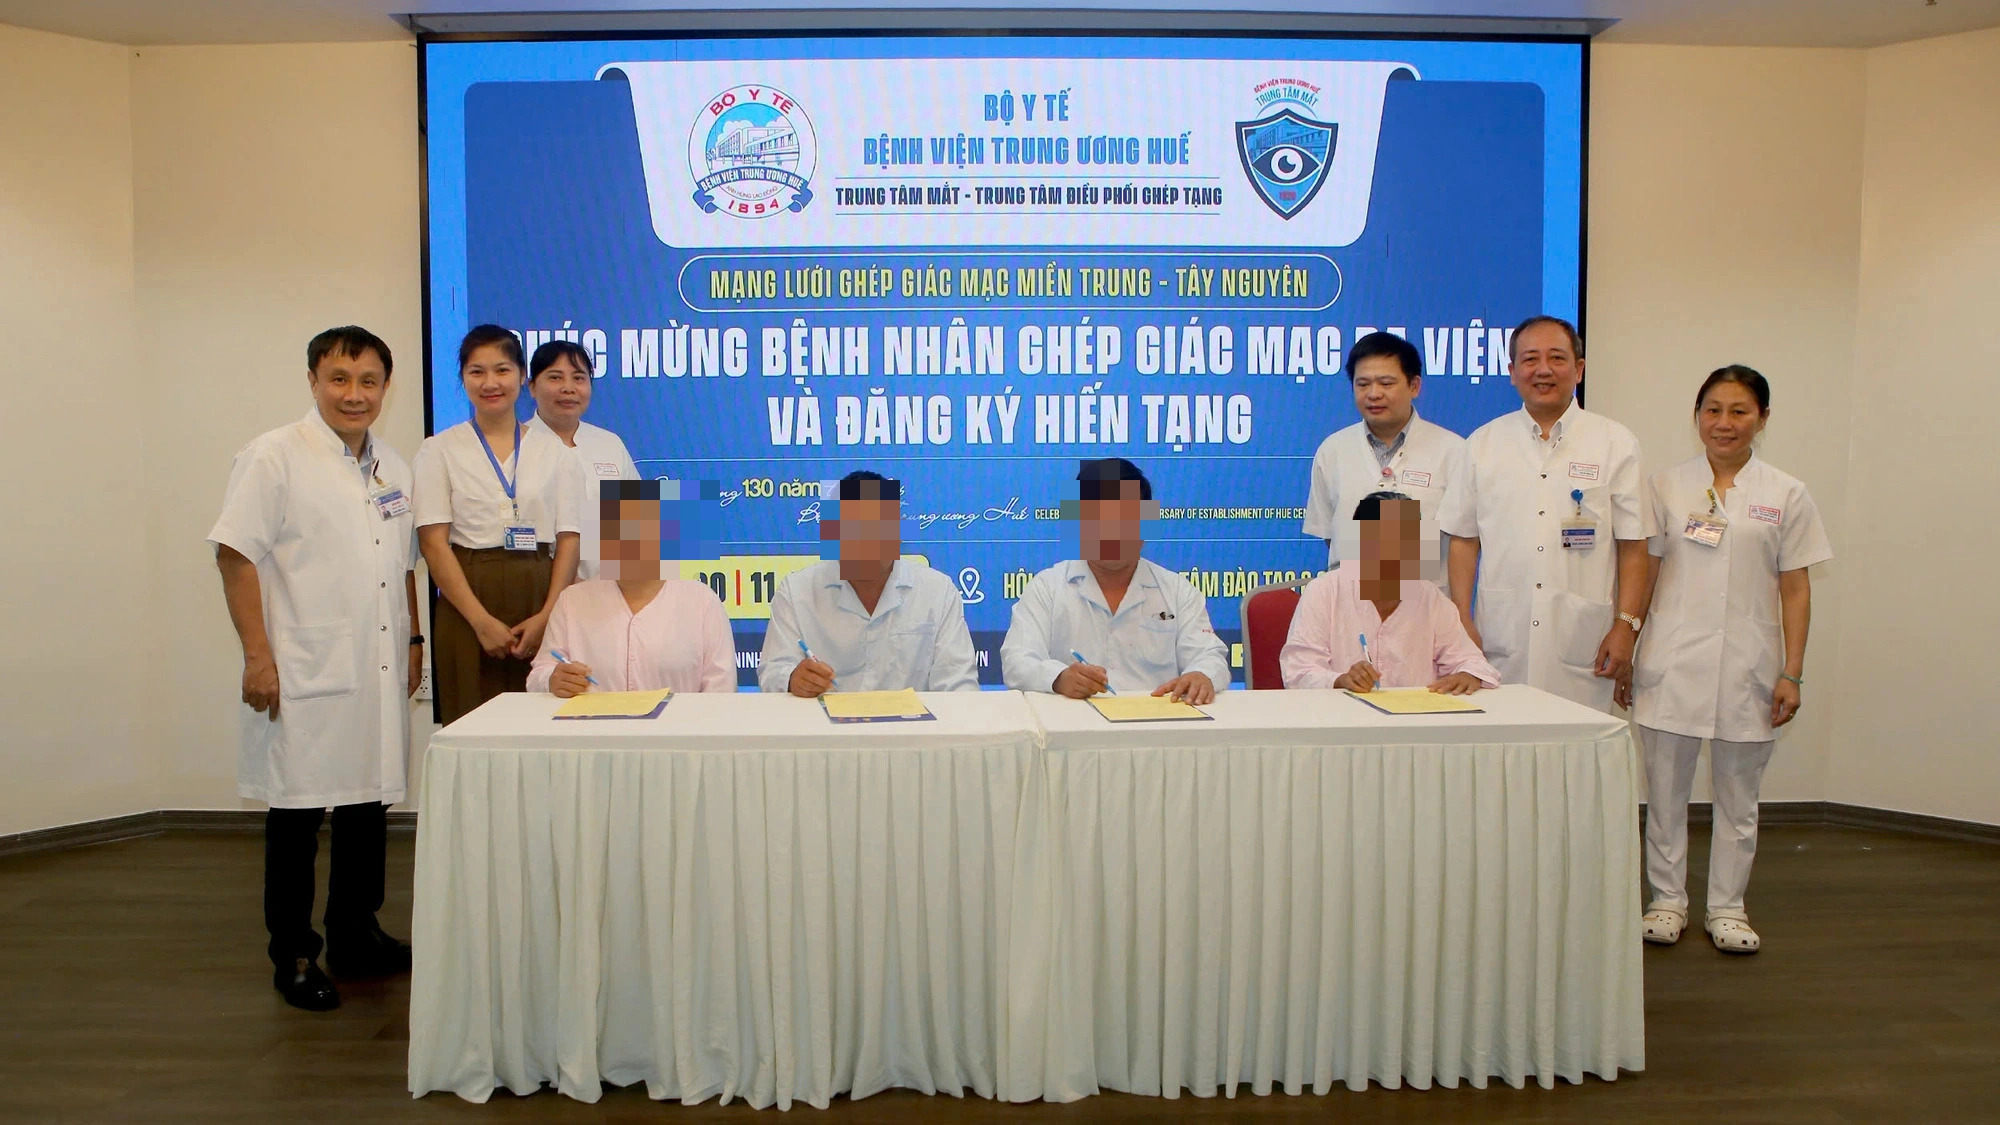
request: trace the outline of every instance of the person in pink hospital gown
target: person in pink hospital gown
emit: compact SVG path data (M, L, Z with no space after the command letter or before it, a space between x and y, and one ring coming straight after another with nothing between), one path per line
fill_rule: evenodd
M1424 533L1418 501L1394 492L1377 492L1364 497L1355 508L1361 557L1313 580L1302 592L1280 660L1285 688L1339 688L1364 692L1380 687L1425 687L1443 694L1469 694L1483 687L1499 687L1499 675L1468 635L1452 601L1434 584L1418 577Z
M558 598L527 680L527 689L567 698L586 692L669 689L679 692L722 692L736 690L736 648L723 606L707 584L663 575L673 564L662 564L662 527L678 529L682 520L663 518L663 511L686 510L696 501L681 500L676 481L600 481L601 578L571 585Z

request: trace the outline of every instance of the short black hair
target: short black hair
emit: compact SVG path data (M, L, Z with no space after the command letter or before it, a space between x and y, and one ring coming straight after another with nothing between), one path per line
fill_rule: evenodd
M462 373L472 354L481 347L499 345L517 367L525 367L525 360L520 340L514 333L503 327L488 323L473 327L462 339L458 352L459 369Z
M1140 484L1140 500L1154 499L1152 486L1145 474L1132 462L1124 458L1083 459L1077 477L1080 500L1113 500L1121 498L1120 482L1135 481Z
M1753 394L1761 412L1769 412L1770 390L1767 379L1760 373L1744 365L1731 364L1715 370L1705 380L1697 394L1695 409L1699 411L1703 402L1712 388L1721 383L1732 382L1743 386Z
M1386 501L1408 501L1419 504L1419 512L1422 505L1413 497L1393 491L1378 491L1364 496L1357 505L1353 517L1356 521L1378 521L1381 517L1381 504Z
M1581 361L1584 356L1583 342L1575 326L1566 320L1548 314L1537 314L1527 318L1517 325L1509 339L1509 358L1510 364L1516 352L1513 341L1523 332L1539 325L1553 325L1562 329L1568 338L1574 358Z
M877 500L900 501L900 481L888 478L876 472L868 470L855 470L839 480L838 499L843 500ZM875 482L872 487L867 487L865 482Z
M1350 347L1345 366L1346 373L1352 383L1358 364L1361 360L1378 357L1390 357L1396 359L1407 381L1415 384L1422 376L1422 359L1416 347L1407 340L1392 333L1377 331L1363 336Z
M385 380L393 373L393 359L389 348L377 335L355 324L326 329L317 335L307 344L306 355L309 371L316 371L321 361L330 355L347 358L357 358L372 349L383 363Z
M598 482L600 518L604 520L617 520L620 514L620 503L626 501L660 501L662 497L661 481L657 479L605 479Z
M566 340L551 340L538 346L528 364L528 368L531 381L559 360L568 359L586 374L594 374L594 364L591 354L578 343Z

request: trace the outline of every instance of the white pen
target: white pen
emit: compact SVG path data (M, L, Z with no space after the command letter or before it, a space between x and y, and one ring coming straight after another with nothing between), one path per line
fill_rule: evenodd
M1372 668L1372 660L1370 656L1368 639L1365 633L1361 633L1359 638L1362 654L1362 662L1369 664Z

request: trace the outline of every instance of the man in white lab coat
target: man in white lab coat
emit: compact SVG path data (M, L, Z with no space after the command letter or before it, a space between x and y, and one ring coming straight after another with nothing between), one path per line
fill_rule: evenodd
M581 468L584 490L578 501L578 511L586 513L593 528L599 504L598 482L605 479L640 480L636 466L622 438L616 432L582 421L594 394L593 358L579 343L554 339L538 346L529 361L529 390L537 406L525 428L544 430L561 441ZM600 577L600 560L595 557L599 542L597 535L585 533L575 578L579 582Z
M1082 557L1046 569L1035 576L1016 603L1001 653L1006 686L1020 691L1051 692L1082 700L1105 690L1166 696L1200 705L1230 684L1226 647L1214 633L1202 594L1182 576L1142 558L1141 519L1158 517L1151 484L1135 464L1119 457L1081 463L1076 511Z
M1361 337L1348 351L1346 369L1361 420L1327 437L1314 454L1303 531L1328 542L1328 568L1338 567L1343 557L1357 558L1358 530L1352 514L1361 497L1384 490L1415 498L1426 516L1442 511L1451 488L1468 474L1464 438L1419 417L1414 406L1421 391L1422 361L1414 345L1393 333L1377 332ZM1445 575L1439 535L1427 536L1421 576L1444 585Z
M1616 681L1628 673L1644 610L1650 516L1643 502L1639 444L1627 427L1583 409L1574 396L1585 370L1581 341L1572 325L1555 317L1537 316L1524 321L1511 339L1511 377L1524 408L1491 421L1468 438L1471 486L1453 489L1439 518L1448 536L1450 590L1469 632L1507 683L1527 683L1598 709L1608 708Z
M786 576L777 586L759 665L760 690L814 699L829 690L977 691L976 659L958 588L943 572L901 556L901 482L862 469L838 481L837 495L821 500L834 514L820 522L823 554L838 554Z
M381 409L394 362L386 344L363 328L350 326L323 331L307 347L307 376L315 407L302 419L254 438L235 458L220 515L211 532L228 608L244 654L239 793L267 803L264 908L276 989L294 1006L316 1011L338 1007L338 993L316 962L323 943L312 927L317 833L326 808L333 806L332 862L325 919L328 966L343 976L377 976L409 969L410 947L384 933L375 919L384 897L385 811L406 795L408 700L421 679L423 638L415 633L414 535L408 464L369 430Z

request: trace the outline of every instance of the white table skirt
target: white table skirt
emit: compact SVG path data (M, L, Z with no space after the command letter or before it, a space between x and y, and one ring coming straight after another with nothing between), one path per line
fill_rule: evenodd
M1326 1091L1335 1085L1483 1086L1490 1075L1516 1085L1644 1068L1635 757L1625 723L1530 688L1479 693L1486 716L1387 717L1337 692L1227 693L1211 708L1215 722L1110 726L1083 704L1044 695L1029 699L1046 734L1056 956L1047 992L1046 1095L1064 1100L1104 1088L1146 1094Z
M436 735L428 750L418 844L409 1084L414 1094L443 1089L483 1102L498 1085L525 1095L547 1082L579 1100L596 1101L601 1083L645 1082L652 1098L825 1106L837 1092L862 1096L892 1086L994 1097L1014 1078L1003 1072L1017 824L1024 791L1040 791L1039 735L1019 694L927 695L938 722L829 725L816 703L782 696L677 695L662 722L556 722L548 695L504 695ZM1046 953L1025 977L1046 979Z
M645 1082L653 1098L818 1105L895 1086L1018 1100L1072 1100L1105 1088L1166 1096L1351 1086L1570 1079L1644 1067L1634 757L1625 723L1523 687L1480 693L1485 716L1389 717L1333 692L1227 692L1212 708L1216 722L1111 725L1075 701L1002 692L927 696L937 723L828 725L816 704L783 696L678 695L661 722L555 722L549 696L505 695L437 734L427 754L418 844L409 1087L484 1101L497 1086L527 1094L544 1083L591 1102L603 1083Z

